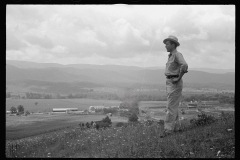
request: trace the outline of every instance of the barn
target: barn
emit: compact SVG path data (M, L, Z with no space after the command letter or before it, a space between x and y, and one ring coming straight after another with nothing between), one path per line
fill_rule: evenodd
M89 112L95 112L96 109L101 109L108 108L110 107L100 106L90 106L89 108Z
M62 112L67 113L69 111L78 111L78 108L53 108L53 112Z
M196 103L188 103L187 106L189 108L197 108L198 104Z

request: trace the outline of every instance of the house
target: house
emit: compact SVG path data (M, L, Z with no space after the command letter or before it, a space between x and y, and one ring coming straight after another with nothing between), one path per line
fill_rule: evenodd
M11 111L6 111L6 114L11 114Z

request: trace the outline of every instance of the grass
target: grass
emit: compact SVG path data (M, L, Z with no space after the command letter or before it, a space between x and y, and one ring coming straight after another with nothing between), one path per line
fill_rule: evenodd
M97 121L101 120L107 116L103 115L75 115L67 114L63 113L63 114L59 113L61 114L53 115L44 114L40 115L36 115L32 114L25 117L17 116L7 116L6 119L6 138L7 140L11 140L25 138L31 136L42 134L50 132L64 129L68 127L75 126L79 126L77 125L81 122L86 123L86 122ZM120 122L126 122L127 120L113 116L111 119L113 123Z
M49 134L33 137L28 139L11 142L6 142L6 157L16 157L20 158L31 157L45 158L50 157L60 158L64 157L71 158L138 158L216 158L235 158L235 118L234 114L222 114L221 117L212 121L207 121L212 118L208 115L201 119L203 123L199 123L196 127L196 123L192 123L191 125L182 125L182 132L178 132L164 138L159 138L159 133L163 131L163 126L157 123L153 123L148 125L140 124L131 124L121 127L116 128L116 127L100 130L90 129L82 130L75 128L70 128Z

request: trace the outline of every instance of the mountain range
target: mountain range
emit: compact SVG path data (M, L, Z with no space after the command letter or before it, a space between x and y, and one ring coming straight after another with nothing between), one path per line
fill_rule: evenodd
M164 84L165 80L164 69L149 67L144 68L133 66L107 65L76 64L65 65L54 63L39 63L22 61L18 61L6 60L6 81L32 80L44 81L55 82L82 82L105 83L135 83L158 84ZM184 75L183 80L184 82L193 83L216 83L235 84L235 72L219 73L210 73L202 71L198 71L189 69L187 74Z

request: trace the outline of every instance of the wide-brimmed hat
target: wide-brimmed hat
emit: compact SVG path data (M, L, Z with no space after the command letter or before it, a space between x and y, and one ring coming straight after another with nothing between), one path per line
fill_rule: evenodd
M165 39L164 39L163 43L165 44L167 40L168 41L169 40L174 42L178 45L176 46L180 46L180 42L179 44L177 37L170 35L169 36L169 37Z

